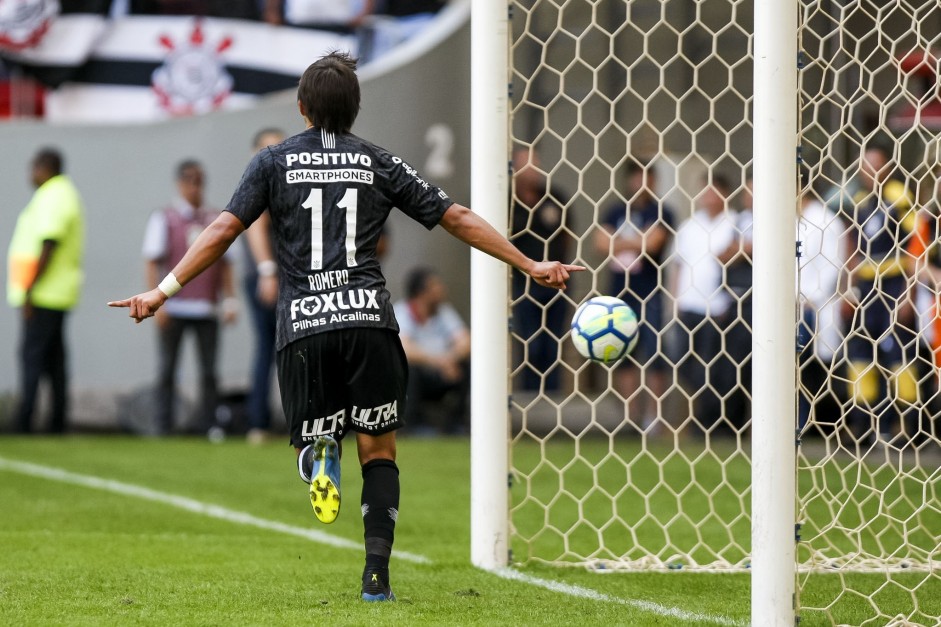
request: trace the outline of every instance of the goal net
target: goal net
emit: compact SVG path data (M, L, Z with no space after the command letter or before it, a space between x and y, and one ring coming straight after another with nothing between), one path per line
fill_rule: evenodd
M597 570L654 570L747 572L751 564L752 321L752 287L764 278L752 275L753 49L754 2L730 0L693 2L650 0L582 2L519 0L509 3L510 125L513 170L510 232L514 242L533 257L573 260L589 267L560 294L513 277L510 305L511 392L510 541L513 562L575 565ZM793 229L779 234L799 253L799 294L777 306L794 312L794 335L778 339L797 353L794 381L798 412L793 416L797 487L795 530L798 609L801 620L834 624L937 623L941 618L941 460L939 375L941 371L941 244L941 154L936 137L941 129L941 9L935 2L801 1L793 35L799 45L798 93L783 95L797 107L801 184L794 184ZM639 345L627 359L613 367L587 362L576 354L567 336L574 307L593 294L621 296L642 320Z

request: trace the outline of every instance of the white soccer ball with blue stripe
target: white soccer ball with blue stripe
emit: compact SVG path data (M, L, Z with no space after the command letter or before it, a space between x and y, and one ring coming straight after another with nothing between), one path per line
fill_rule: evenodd
M572 330L571 337L577 351L586 358L606 364L619 360L629 354L638 342L638 320L634 311L623 301L617 298L608 296L591 297L577 308L571 324Z

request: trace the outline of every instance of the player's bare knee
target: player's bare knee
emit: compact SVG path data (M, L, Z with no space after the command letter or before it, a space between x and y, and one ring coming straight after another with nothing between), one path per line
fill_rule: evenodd
M377 436L357 433L357 445L360 463L363 465L371 461L379 459L384 459L395 461L396 457L396 448L395 433L391 432Z

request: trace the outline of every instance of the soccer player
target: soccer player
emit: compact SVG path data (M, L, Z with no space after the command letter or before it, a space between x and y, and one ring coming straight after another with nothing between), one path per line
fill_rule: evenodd
M158 288L108 305L127 308L137 323L152 316L176 292L222 255L236 237L268 208L275 231L280 285L279 291L277 341L280 390L301 477L310 484L310 499L318 519L328 524L336 518L340 504L339 442L347 431L354 431L363 479L361 500L366 554L361 597L368 601L393 600L388 569L400 499L395 436L406 399L407 365L389 295L375 253L383 224L395 206L429 229L440 223L453 236L519 269L541 285L563 290L570 273L585 268L553 261L533 261L469 209L451 201L443 191L422 179L406 161L350 133L361 104L355 58L334 51L309 66L299 81L298 106L307 130L260 151L248 166L226 210L199 237Z

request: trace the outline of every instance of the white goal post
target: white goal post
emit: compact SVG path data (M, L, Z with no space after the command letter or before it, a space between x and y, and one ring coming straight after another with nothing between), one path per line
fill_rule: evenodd
M796 415L796 354L795 347L797 276L796 249L794 237L797 208L797 162L799 142L797 124L797 3L790 0L756 0L754 24L754 97L753 105L754 249L752 388L752 535L751 590L752 624L782 627L795 625Z
M471 394L471 560L474 565L487 569L503 568L508 564L509 504L507 478L509 473L508 412L508 344L506 340L508 313L508 270L504 264L474 249L471 254L471 325L472 329ZM509 151L508 108L508 33L507 4L498 0L481 0L472 3L471 66L471 189L472 207L501 233L507 232L509 181L507 158Z

